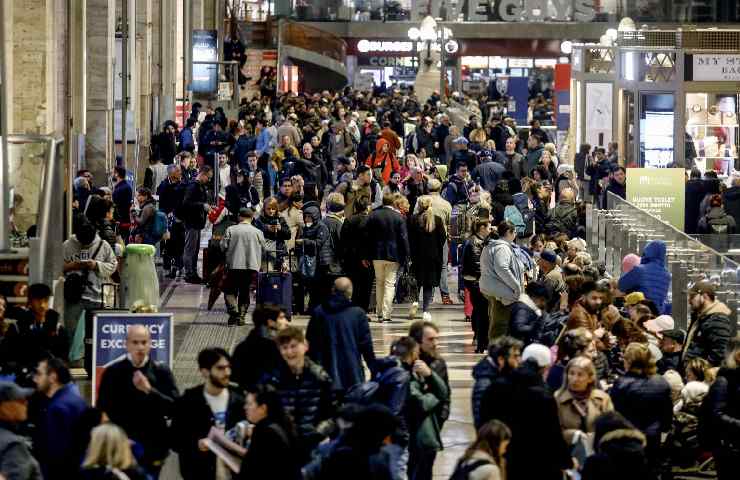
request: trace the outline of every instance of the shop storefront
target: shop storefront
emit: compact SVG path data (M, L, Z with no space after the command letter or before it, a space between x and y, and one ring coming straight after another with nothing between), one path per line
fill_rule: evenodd
M573 81L575 117L571 126L577 128L576 149L583 143L602 144L590 137L589 129L611 126L625 165L652 168L664 168L673 166L696 167L703 172L710 170L725 178L738 168L738 147L740 140L737 117L740 112L740 52L736 46L740 44L740 30L719 30L669 31L648 30L619 32L617 46L581 45L574 47ZM589 67L595 52L608 52L608 62L601 57L602 72L594 73ZM593 121L594 112L606 115L599 121Z

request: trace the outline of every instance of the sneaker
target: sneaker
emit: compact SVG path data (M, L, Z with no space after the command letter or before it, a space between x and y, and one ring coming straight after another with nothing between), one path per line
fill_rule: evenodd
M432 321L432 317L430 312L423 312L422 317L423 321Z
M454 303L450 297L449 295L442 295L442 301L443 305L453 305Z

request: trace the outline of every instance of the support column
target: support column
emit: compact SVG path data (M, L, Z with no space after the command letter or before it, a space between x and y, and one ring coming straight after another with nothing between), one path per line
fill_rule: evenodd
M85 149L86 167L94 174L96 183L101 184L110 174L114 163L113 118L113 64L115 57L114 45L115 31L115 0L86 0L87 4L87 119L87 133L85 141Z
M152 97L154 88L153 83L153 37L152 33L153 27L152 0L136 0L136 25L137 47L136 56L138 65L136 71L137 77L131 79L138 84L138 101L135 107L136 120L135 124L139 134L138 153L138 166L135 167L137 172L137 184L142 184L145 170L149 163L149 151L152 130L157 131L161 125L152 125ZM133 151L129 165L134 165Z

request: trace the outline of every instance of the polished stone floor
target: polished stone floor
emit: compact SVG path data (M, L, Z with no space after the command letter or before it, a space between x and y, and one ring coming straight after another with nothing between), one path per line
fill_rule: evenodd
M219 299L211 312L205 309L208 291L205 287L174 281L162 286L162 311L175 313L175 357L174 372L181 390L201 382L196 365L197 352L207 346L220 346L230 351L249 331L250 327L227 327L224 301ZM471 324L465 322L462 305L443 306L438 301L432 309L433 320L439 325L441 332L440 349L447 361L452 389L452 406L450 418L445 424L442 434L444 450L439 453L435 466L435 478L449 478L456 462L475 435L470 412L471 368L481 356L473 353ZM406 333L409 325L408 310L405 306L396 306L392 323L370 323L376 355L380 356L387 355L393 339ZM180 478L173 462L169 462L162 475L165 480L174 480ZM304 327L308 318L296 317L293 322Z

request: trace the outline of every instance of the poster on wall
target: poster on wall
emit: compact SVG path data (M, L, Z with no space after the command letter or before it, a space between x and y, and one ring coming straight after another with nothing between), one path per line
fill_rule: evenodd
M193 30L192 37L192 77L191 90L195 93L216 93L218 90L218 64L197 64L194 62L214 62L218 61L218 55L217 30Z
M682 232L684 227L685 201L685 169L681 168L627 168L627 200L631 203L675 227Z
M586 83L585 98L586 122L585 142L593 146L606 147L612 140L612 120L613 86L611 83L592 83Z

